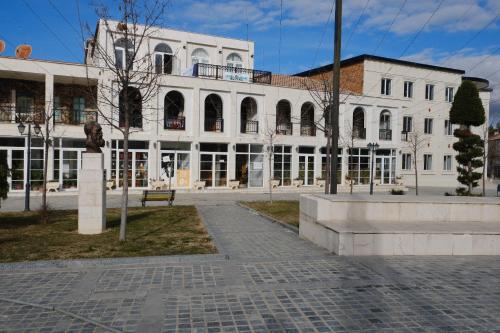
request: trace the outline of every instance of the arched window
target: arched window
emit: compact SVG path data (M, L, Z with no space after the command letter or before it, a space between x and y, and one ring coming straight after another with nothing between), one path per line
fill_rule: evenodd
M191 60L192 58L192 64L202 63L207 64L209 63L209 57L207 51L201 48L196 48L192 53Z
M132 70L133 64L130 63L133 62L134 52L134 47L133 42L124 38L120 38L115 43L115 62L116 68L120 69L124 69L126 64L132 66L130 67Z
M243 98L241 105L241 112L240 116L241 122L241 133L258 133L258 125L257 116L258 118L257 109L257 104L254 98L250 97Z
M132 128L142 128L142 97L140 91L136 88L132 87L128 87L126 94L125 89L120 92L119 99L119 127L125 127L126 123L126 117L129 121L129 126Z
M171 48L165 43L161 43L156 46L154 50L155 63L155 67L156 73L172 74L173 62L173 56Z
M229 54L226 60L227 65L228 67L243 68L243 63L242 59L240 55L236 53L233 53Z
M174 129L185 130L184 104L184 97L180 92L176 91L171 91L166 94L164 101L164 129Z
M311 102L307 102L302 105L301 110L301 135L304 136L314 136L316 135L315 131L314 114L314 106Z
M291 111L291 106L289 101L285 100L281 100L277 103L276 110L276 133L283 135L292 135Z
M366 137L365 122L364 109L360 107L356 107L354 111L353 112L353 119L352 128L353 132L352 134L354 138L361 139L365 139Z
M382 140L390 140L392 139L391 120L391 114L388 110L384 110L380 113L379 130L379 139Z
M218 132L223 132L223 104L222 100L220 96L216 94L211 94L206 97L205 102L205 131Z

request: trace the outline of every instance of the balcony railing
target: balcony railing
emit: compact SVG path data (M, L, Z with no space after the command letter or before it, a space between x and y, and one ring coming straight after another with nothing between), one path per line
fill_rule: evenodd
M185 130L185 117L184 117L178 116L180 117L173 118L169 118L165 119L165 121L164 128L170 130Z
M392 140L392 130L390 129L380 129L379 132L379 139L382 140Z
M292 135L293 133L293 124L290 122L286 122L284 123L280 123L276 125L276 134L283 135Z
M264 71L224 66L209 64L199 63L194 65L193 76L199 77L203 77L222 80L234 81L252 83L271 84L272 72Z
M223 132L224 128L224 123L222 118L206 118L205 121L205 131L208 132Z
M44 106L35 105L35 106L26 107L22 107L16 106L15 109L15 122L32 122L42 124L45 122L45 115L44 117L45 110Z
M98 114L97 110L93 109L77 110L72 109L63 107L59 108L54 108L54 124L78 125L82 125L90 121L96 121L97 123L98 118Z
M358 139L366 140L366 128L354 128L353 131L353 138Z
M300 132L301 136L316 136L316 127L312 125L301 125Z
M259 130L259 123L258 121L246 120L241 123L241 133L244 133L257 134Z
M401 140L404 141L409 141L410 135L411 132L403 131L401 133Z
M6 122L10 123L11 122L14 120L15 106L14 106L10 103L0 103L0 122Z

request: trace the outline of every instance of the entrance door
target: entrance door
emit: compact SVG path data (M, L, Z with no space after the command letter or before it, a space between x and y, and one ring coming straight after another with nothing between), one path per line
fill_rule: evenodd
M207 187L223 187L227 186L227 154L209 153L201 153L200 156L200 180L206 182L205 185Z
M144 188L148 187L148 152L134 149L129 149L128 158L128 183L131 188ZM116 177L115 179L120 188L123 184L123 178L124 164L123 162L124 154L121 149L117 155L117 150L113 150L112 155L113 178Z
M189 187L190 181L190 156L189 152L185 152L161 151L160 168L160 179L168 183L170 180L172 188L184 188ZM167 171L167 162L165 162L167 157L171 164L171 177L169 181L169 175Z
M303 180L304 185L314 185L314 155L299 155L299 179Z
M376 157L376 170L375 179L376 179L380 180L380 184L390 184L391 182L391 159L388 155L387 157L383 156L384 157Z

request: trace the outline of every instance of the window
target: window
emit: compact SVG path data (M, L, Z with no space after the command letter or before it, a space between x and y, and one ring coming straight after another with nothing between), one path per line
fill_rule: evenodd
M240 55L236 53L232 53L227 57L226 62L227 66L230 67L239 68L243 68L243 63L242 59Z
M452 169L452 156L450 155L444 155L443 164L443 171L451 171Z
M354 110L353 115L353 132L352 134L354 138L359 139L366 139L365 120L364 113L364 109L360 107L358 107Z
M386 78L382 78L381 81L381 94L383 95L387 95L387 96L391 95L391 79Z
M427 134L432 134L433 130L433 119L429 118L425 118L424 123L424 133Z
M450 120L446 120L444 121L444 125L445 135L451 136L452 134L453 136L453 126Z
M180 92L176 91L171 91L166 94L164 101L164 129L172 129L185 130L184 104L184 97Z
M211 94L206 97L205 102L205 131L216 132L223 132L223 102L220 96L216 94Z
M412 166L412 155L409 153L405 153L403 154L402 155L402 170L411 170Z
M161 43L156 46L154 50L155 62L155 69L157 74L163 73L166 74L172 74L173 65L172 67L173 57L171 48L167 44Z
M285 100L281 100L277 103L276 110L276 133L282 135L292 135L293 129L291 119L291 105L289 101Z
M303 136L315 136L316 134L315 130L314 115L314 106L311 102L307 102L302 105L301 110L301 121L300 126L301 132L299 133Z
M391 113L387 110L383 110L380 115L379 124L379 139L382 140L392 140L391 119Z
M445 100L448 102L453 102L454 94L454 88L452 87L446 87L445 96Z
M241 133L255 133L255 134L259 133L259 127L258 116L257 103L255 99L251 97L245 97L242 102L241 105L240 122L241 120Z
M413 82L409 81L405 81L404 84L404 97L407 98L413 98Z
M208 54L205 50L201 48L196 48L192 53L191 60L192 58L192 64L202 63L207 64L209 63L209 58Z
M412 132L412 117L410 116L404 116L403 119L403 133L407 133Z
M424 159L424 171L425 169L427 171L432 170L432 154L425 154L423 155Z
M279 186L291 186L292 155L292 146L275 145L273 148L274 155L273 168L273 180L279 180L280 182Z
M425 97L426 100L434 100L434 85L430 84L426 84Z
M116 68L120 69L124 69L126 64L131 69L133 68L134 52L134 47L133 43L129 40L122 38L115 42L115 61Z
M142 128L142 97L140 91L136 88L130 86L127 90L127 108L124 100L125 94L125 88L120 92L119 101L119 127L125 127L127 117L129 123L129 127L134 128Z

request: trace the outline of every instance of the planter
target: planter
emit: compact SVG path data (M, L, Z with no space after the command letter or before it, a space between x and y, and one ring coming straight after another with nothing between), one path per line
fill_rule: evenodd
M296 187L301 187L303 184L303 180L299 179L295 180L293 180L292 185Z
M115 182L114 180L109 180L107 181L106 182L106 188L107 190L111 190L115 188L116 187Z
M60 191L60 186L59 182L54 181L50 181L46 183L46 186L47 192L52 192L50 191L56 192Z
M231 180L228 182L228 186L232 189L235 190L233 189L238 189L239 187L240 181L236 180Z
M194 184L194 188L197 190L202 190L204 189L206 185L206 181L195 181Z
M325 187L326 183L326 180L324 179L316 179L316 185L320 187Z
M273 188L277 188L280 184L280 180L276 180L272 179L274 180L270 180L271 186Z
M153 190L161 190L168 186L168 185L165 181L161 180L151 180L151 186Z

